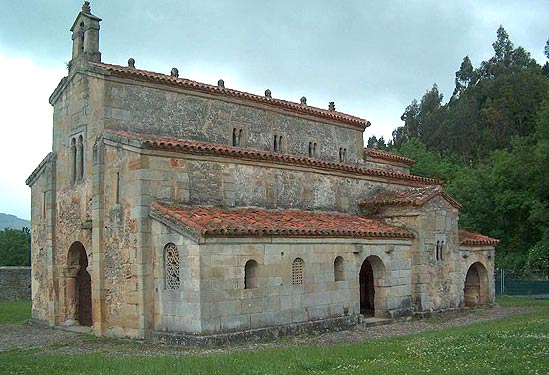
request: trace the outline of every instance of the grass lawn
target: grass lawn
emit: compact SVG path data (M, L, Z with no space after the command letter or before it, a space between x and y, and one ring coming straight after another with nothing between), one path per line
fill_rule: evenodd
M111 356L107 354L59 355L46 355L34 350L20 350L0 353L0 373L33 373L48 374L71 373L132 374L138 373L223 374L430 374L549 374L549 301L536 301L512 298L504 298L498 301L505 306L538 306L542 309L531 314L513 316L502 320L461 327L351 344L340 344L327 347L310 346L237 352L220 355L196 356L165 356L149 357L139 356L139 352L126 356Z
M31 301L8 301L0 300L0 324L7 323L15 323L22 322L31 318Z

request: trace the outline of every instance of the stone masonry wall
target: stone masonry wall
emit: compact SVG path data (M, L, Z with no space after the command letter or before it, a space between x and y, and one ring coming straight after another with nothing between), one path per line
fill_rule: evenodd
M416 233L417 246L413 248L412 260L412 294L417 311L430 311L442 309L459 307L463 296L463 271L460 266L461 256L459 251L458 226L458 214L457 209L453 207L442 197L436 196L422 206L418 207L395 207L386 209L383 215L390 224L404 225ZM437 238L446 240L442 251L442 260L436 260L435 250Z
M0 267L0 300L31 300L31 267Z
M282 152L295 155L308 156L310 142L317 143L317 158L332 161L339 161L339 149L345 147L348 163L362 163L363 144L362 131L358 129L301 117L276 111L266 106L253 106L249 103L231 102L229 98L205 97L197 93L177 91L168 87L162 89L142 83L134 84L110 81L105 81L105 128L184 139L212 142L225 145L232 145L233 129L242 130L241 146L262 150L273 151L274 135L283 136Z
M143 184L143 196L151 202L159 198L171 199L194 205L220 205L228 207L253 206L271 208L292 208L308 210L320 210L359 213L358 203L360 199L369 197L384 189L402 189L406 187L372 179L350 176L328 174L309 169L286 168L275 165L258 165L223 159L215 159L204 157L202 161L195 158L186 159L184 154L181 158L154 156L142 156L141 178L148 183Z
M216 239L200 245L183 239L181 235L167 228L161 229L162 223L155 223L152 227L164 234L155 235L155 273L157 298L155 331L182 332L196 334L207 334L237 331L354 315L360 313L359 282L360 267L366 258L373 256L381 262L383 270L373 272L378 281L376 288L376 316L398 316L409 313L411 308L410 272L411 266L409 241L390 241L331 239ZM162 249L167 242L177 243L181 253L181 275L182 285L180 290L163 290ZM244 289L244 270L246 262L252 259L258 263L259 279L257 288ZM304 260L304 281L302 285L291 285L291 264L297 256ZM334 261L337 255L344 258L344 277L342 281L334 281ZM197 270L195 262L199 259L200 264Z
M153 231L152 240L154 255L153 261L154 265L154 331L183 332L197 334L201 332L202 326L200 304L200 258L199 245L159 222L153 221ZM165 279L165 247L169 242L177 246L179 253L180 279L180 287L176 289L167 289Z

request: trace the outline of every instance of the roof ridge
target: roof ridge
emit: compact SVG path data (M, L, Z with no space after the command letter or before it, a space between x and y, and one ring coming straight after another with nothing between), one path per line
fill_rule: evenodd
M350 173L395 179L406 181L419 182L431 185L440 185L441 181L436 179L402 173L397 171L387 170L359 165L333 162L302 156L293 155L255 149L223 145L215 143L189 140L181 140L174 138L169 138L153 135L143 134L117 130L106 130L103 134L110 134L140 141L142 142L144 146L149 148L203 155L221 155L241 159L262 161L305 166L328 170L344 171Z
M394 154L389 152L371 148L366 147L364 149L367 154L373 157L387 160L400 162L407 165L411 166L415 164L415 160L400 155Z
M235 97L282 108L295 112L313 115L359 127L363 130L370 125L370 122L359 117L344 113L293 102L286 100L263 96L238 90L221 87L184 78L181 78L156 72L100 62L89 62L90 65L99 67L123 76L129 76L145 81L150 80L183 87L195 90L206 92L217 95L223 95L231 97Z
M486 245L490 245L494 246L498 244L500 240L475 232L468 231L461 229L458 232L459 241L460 245L479 246Z
M388 190L382 191L370 198L366 199L362 199L359 203L360 205L381 206L389 205L404 206L410 205L419 207L434 197L440 195L450 203L454 207L459 209L463 206L445 191L441 185L428 185L430 186L416 187L412 187L402 190Z

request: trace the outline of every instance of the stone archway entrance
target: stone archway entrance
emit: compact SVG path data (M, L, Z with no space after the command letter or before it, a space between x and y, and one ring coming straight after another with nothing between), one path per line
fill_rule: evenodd
M488 299L488 284L487 271L483 264L479 262L476 262L471 265L468 270L465 278L464 293L464 303L466 307L472 307L486 304Z
M366 316L376 316L376 310L380 310L380 305L383 304L384 297L380 289L380 279L384 279L385 268L380 258L376 256L369 256L363 262L360 270L359 277L360 303L360 313Z
M92 315L91 282L91 277L87 270L88 264L88 260L85 248L80 242L74 242L69 249L67 264L67 318L66 325L78 324L82 326L91 326L93 323Z

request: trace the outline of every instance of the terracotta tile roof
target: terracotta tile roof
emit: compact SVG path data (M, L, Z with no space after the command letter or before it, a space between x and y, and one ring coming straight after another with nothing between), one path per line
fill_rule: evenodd
M240 147L235 147L206 142L183 140L162 137L151 135L132 133L121 131L108 130L104 133L104 137L120 142L124 141L120 137L140 142L143 147L174 152L197 155L205 155L220 156L239 159L290 165L294 165L332 171L339 171L351 174L372 176L404 181L412 183L431 184L441 184L440 180L407 174L399 172L377 168L371 168L360 165L330 162L318 159L273 152Z
M335 111L328 110L287 101L249 93L202 83L183 78L179 78L174 76L138 69L116 65L94 62L89 62L90 65L103 69L116 76L147 82L163 84L173 86L220 96L242 99L284 109L297 113L310 115L343 123L354 126L363 130L370 125L369 121L358 117Z
M495 246L501 241L478 233L476 233L463 230L459 230L459 239L460 245L471 246Z
M434 186L419 187L398 191L384 191L371 198L363 200L359 202L361 205L370 206L420 206L422 205L435 196L440 195L450 203L455 208L461 208L461 204L454 199L445 192L439 184Z
M383 151L375 149L369 148L364 149L365 154L373 158L404 164L410 166L414 165L415 161L411 159L398 155Z
M188 206L173 202L166 202L156 201L151 206L151 216L169 221L195 237L311 237L354 238L414 238L413 233L401 228L393 226L377 221L354 215L334 212L319 212L290 209L271 210L256 208L241 208L229 209L207 206Z

